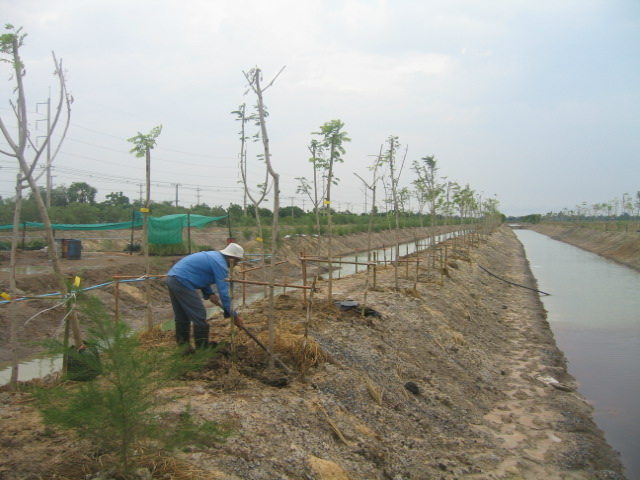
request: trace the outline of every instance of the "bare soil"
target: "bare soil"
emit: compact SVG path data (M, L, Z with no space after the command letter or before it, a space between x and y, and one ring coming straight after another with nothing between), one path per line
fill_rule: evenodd
M370 480L375 479L623 479L621 463L592 420L592 408L574 389L574 379L567 373L565 358L556 345L537 292L503 282L479 269L480 265L512 283L536 288L520 242L507 227L502 227L481 243L449 258L444 272L420 267L418 281L401 267L399 285L396 289L393 267L378 268L376 286L367 292L367 305L382 316L361 317L352 311L342 311L327 301L327 281L321 280L310 316L309 332L318 355L310 368L299 354L306 317L300 291L283 293L276 300L277 355L294 373L267 369L267 357L245 334L237 333L239 361L234 365L225 349L208 370L194 373L161 395L175 399L168 408L180 412L189 403L195 417L233 425L236 432L225 444L205 449L192 448L174 454L181 467L153 478ZM111 478L96 475L95 451L68 432L44 427L29 392L0 391L0 479L56 479ZM137 275L145 272L142 257L84 253L81 260L66 260L69 276L82 270L83 286L109 281L114 274ZM146 308L141 282L120 290L123 318L135 326L145 324ZM334 281L333 299L364 301L364 272ZM245 325L267 343L265 299L244 307ZM60 316L47 312L33 318L21 334L29 338L50 335L59 328ZM18 285L25 293L55 291L55 278L45 273L20 276ZM161 281L153 286L153 312L156 323L170 318L170 306ZM314 238L285 239L282 250L291 257L314 250ZM211 317L212 341L230 338L229 323L216 313ZM342 252L365 248L366 237L356 235L337 241ZM51 300L20 301L25 318L51 305ZM172 332L153 331L152 346L173 345ZM91 291L112 306L113 293L108 287ZM165 272L174 259L158 259L154 273ZM0 307L2 333L8 331L6 308ZM393 237L379 237L373 244L392 243ZM29 255L25 251L24 262L34 264ZM425 232L412 231L408 238ZM2 352L8 347L3 336Z

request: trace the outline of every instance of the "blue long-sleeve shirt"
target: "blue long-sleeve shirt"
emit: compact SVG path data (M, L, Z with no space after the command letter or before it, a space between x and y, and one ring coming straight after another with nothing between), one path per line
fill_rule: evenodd
M203 298L207 301L214 292L210 285L215 285L224 310L225 318L228 318L231 310L231 301L229 293L229 283L225 280L228 276L228 266L223 254L217 251L205 251L192 254L185 257L178 261L170 270L167 275L176 277L184 286L194 289L198 289L202 291Z

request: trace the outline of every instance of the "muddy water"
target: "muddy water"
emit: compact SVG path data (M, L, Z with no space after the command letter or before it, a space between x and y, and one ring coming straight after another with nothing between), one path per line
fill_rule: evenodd
M529 230L515 230L517 236L523 244L539 289L552 295L541 297L548 314L548 318L559 348L566 354L569 372L577 379L579 392L593 405L596 423L604 432L609 445L619 451L629 479L640 478L640 360L640 274L631 269L575 247Z

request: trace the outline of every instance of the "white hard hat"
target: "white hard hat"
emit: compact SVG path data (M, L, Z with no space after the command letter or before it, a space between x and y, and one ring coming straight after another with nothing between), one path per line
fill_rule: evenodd
M226 248L220 251L223 255L231 257L238 259L242 259L244 255L244 249L239 245L235 243L229 243Z

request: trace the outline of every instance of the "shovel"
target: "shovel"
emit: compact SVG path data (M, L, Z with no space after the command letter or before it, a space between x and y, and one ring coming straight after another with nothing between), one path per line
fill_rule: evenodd
M262 348L265 352L270 353L267 347L251 332L243 325L241 326L236 326L243 331ZM291 374L292 370L287 367L281 360L274 356L275 361L287 374ZM228 312L222 305L217 305L227 314Z
M237 326L242 330L260 346L264 350L269 353L267 348L259 339L244 326ZM286 371L287 374L291 374L292 370L287 367L281 360L274 356L274 359L277 364Z

